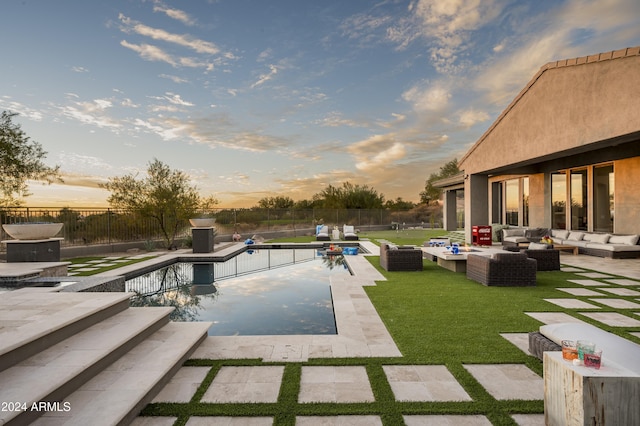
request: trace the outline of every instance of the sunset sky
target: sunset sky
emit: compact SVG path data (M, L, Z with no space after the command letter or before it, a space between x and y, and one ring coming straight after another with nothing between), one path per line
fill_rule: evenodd
M3 41L0 86L0 109L21 114L13 120L47 151L46 164L60 165L65 184L32 185L28 206L106 207L107 192L97 187L111 177L143 172L154 158L188 174L203 195L213 195L221 201L220 207L249 207L264 197L281 195L306 200L330 184L339 186L346 181L372 187L389 199L417 200L428 176L453 158L461 158L544 63L640 45L640 3L636 0L420 0L416 1L326 0L221 0L163 1L3 0L0 16L0 33Z

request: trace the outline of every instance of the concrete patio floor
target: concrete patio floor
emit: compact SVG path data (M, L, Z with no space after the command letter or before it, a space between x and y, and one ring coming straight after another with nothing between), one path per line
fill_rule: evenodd
M337 278L331 283L339 333L334 336L241 336L207 337L190 358L224 360L259 358L268 363L305 362L312 358L398 357L402 356L362 288L385 278L362 256L349 257L349 264L354 273L353 277ZM638 307L624 306L635 311L636 319L612 313L598 312L598 306L576 305L572 296L587 296L602 304L616 305L615 297L640 295L640 260L603 259L580 255L562 254L563 270L576 272L585 278L571 281L586 288L566 288L567 297L548 301L558 305L579 309L580 313L608 325L640 327L640 297ZM219 370L200 401L213 403L270 403L277 401L284 369L284 365L261 365L257 366L225 366ZM382 368L397 401L466 401L472 400L444 365L387 365ZM340 403L375 401L364 366L329 367L303 366L298 403L329 402ZM465 369L496 399L543 400L543 379L523 365L511 364L465 365ZM212 368L183 366L152 402L189 402ZM490 421L482 415L459 416L445 415L438 416L404 415L406 425L491 425ZM380 416L297 417L296 425L335 425L382 424ZM268 417L194 417L188 420L187 425L271 425L274 419ZM527 312L531 316L544 323L579 321L568 314L555 312ZM132 424L139 426L172 425L176 419L168 417L138 417ZM544 415L512 415L516 423L523 426L544 425ZM526 333L509 333L502 336L528 354ZM374 255L378 255L377 245L366 241L360 241ZM622 287L608 287L608 283Z

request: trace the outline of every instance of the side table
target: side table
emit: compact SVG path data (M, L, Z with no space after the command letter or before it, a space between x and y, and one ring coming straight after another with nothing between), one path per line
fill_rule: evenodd
M555 425L636 425L640 423L640 375L606 359L606 353L603 353L603 364L599 370L582 366L576 366L562 358L562 352L547 352L543 354L545 424L550 426Z

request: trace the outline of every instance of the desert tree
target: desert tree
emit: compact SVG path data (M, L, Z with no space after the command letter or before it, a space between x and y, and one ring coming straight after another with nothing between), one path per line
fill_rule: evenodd
M0 117L0 171L0 204L7 206L21 204L21 198L28 196L28 180L50 183L61 180L59 172L59 166L51 167L46 165L43 161L47 154L40 144L30 139L18 124L13 123L13 118L19 114L3 111Z
M196 216L200 210L212 208L218 201L212 197L204 198L200 196L196 187L190 183L190 179L184 172L172 169L161 161L154 159L148 166L146 176L140 177L136 174L110 178L108 182L101 186L111 192L107 200L112 207L138 213L145 217L151 218L158 224L168 249L175 248L175 239L179 230L185 225L187 220Z

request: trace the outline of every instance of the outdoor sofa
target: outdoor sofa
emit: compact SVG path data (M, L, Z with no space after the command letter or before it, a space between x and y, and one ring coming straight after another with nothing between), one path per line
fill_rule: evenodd
M423 251L411 246L398 246L385 243L382 243L380 247L380 263L381 267L388 271L423 271Z
M555 243L568 245L577 246L579 254L620 259L632 258L636 258L640 257L639 235L617 235L606 233L592 233L579 231L557 230L551 230L551 236Z
M606 233L601 233L540 228L508 228L502 230L502 242L505 247L511 246L516 247L519 243L538 242L545 236L550 236L556 244L569 245L577 247L579 254L590 255L600 257L606 257L619 259L640 257L639 235L618 235Z
M523 253L497 253L491 256L486 256L471 254L467 256L466 273L467 278L478 282L486 286L515 286L519 287L528 286L536 286L537 260L528 257Z

